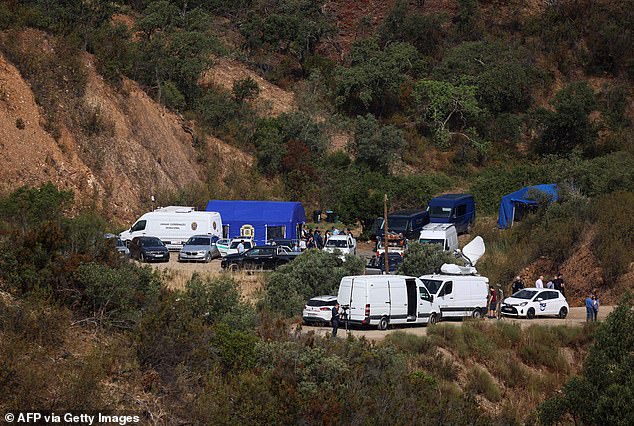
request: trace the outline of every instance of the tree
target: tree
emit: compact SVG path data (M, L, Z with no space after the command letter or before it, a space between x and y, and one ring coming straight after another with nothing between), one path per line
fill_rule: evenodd
M348 146L348 149L356 158L357 163L365 165L371 169L383 173L388 173L391 164L405 145L405 140L401 131L392 125L386 126L382 126L376 118L369 113L364 117L360 116L356 119L354 138Z
M236 102L241 103L247 100L257 98L260 92L260 89L256 81L250 77L234 81L232 88L232 93L234 98Z
M541 154L565 154L570 152L575 148L580 148L587 152L593 150L597 135L597 130L590 118L590 113L598 107L593 91L586 82L576 82L570 84L559 92L551 103L555 109L554 113L543 109L537 112L542 116L543 130L540 138L537 142L536 151Z
M432 129L436 143L441 147L448 148L453 140L460 140L464 158L467 145L473 147L480 155L485 153L490 145L485 141L481 140L471 123L483 112L476 98L477 87L472 85L456 85L447 82L430 80L420 80L414 87L413 96L415 106L420 113L424 124Z
M401 265L399 265L398 273L411 276L418 276L435 273L439 272L441 266L446 263L458 263L457 259L449 252L443 250L443 247L435 244L421 244L417 242L413 242L409 247Z
M415 47L408 43L392 43L382 50L375 38L369 38L355 43L352 47L347 59L350 65L337 67L335 71L335 102L338 107L348 112L373 112L379 115L386 113L395 104L399 102L401 85L408 80L408 74L415 70L419 61L419 55Z

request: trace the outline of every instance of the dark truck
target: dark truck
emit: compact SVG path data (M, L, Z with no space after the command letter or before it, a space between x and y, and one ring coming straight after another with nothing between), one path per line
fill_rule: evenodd
M476 216L474 199L471 194L445 194L434 198L428 204L427 211L430 217L431 223L449 223L454 224L458 233L470 233L475 221Z
M273 270L280 266L290 262L295 259L299 252L293 252L284 246L261 245L256 246L241 254L230 254L221 259L221 267L230 271L245 270Z
M413 209L401 210L393 212L388 215L388 231L400 234L407 239L418 239L423 226L431 222L429 214L426 210ZM376 219L371 232L371 239L376 242L377 236L384 235L384 220L380 217Z

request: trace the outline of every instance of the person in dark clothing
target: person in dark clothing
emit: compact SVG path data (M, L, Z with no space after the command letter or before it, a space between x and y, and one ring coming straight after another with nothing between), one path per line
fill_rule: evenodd
M331 320L332 324L332 336L335 337L337 336L337 331L339 326L340 314L339 309L340 311L340 303L339 305L338 301L332 309L332 316Z
M515 280L512 284L512 292L513 294L525 288L525 285L523 281L520 276L517 276Z
M554 289L559 290L565 297L565 286L563 278L562 279L562 274L558 274L556 278L553 280L554 288Z
M313 237L314 239L316 248L321 249L323 248L323 240L319 230L316 230Z

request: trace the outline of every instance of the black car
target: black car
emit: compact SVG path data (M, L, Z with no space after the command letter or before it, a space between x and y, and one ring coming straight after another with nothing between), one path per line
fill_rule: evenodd
M132 239L129 245L130 255L131 258L136 259L142 262L158 261L163 262L168 262L170 257L169 251L163 242L159 238L146 236L136 237Z
M385 253L381 253L380 257L373 256L368 263L366 267L366 273L373 272L367 269L378 270L374 272L382 274L385 272ZM398 253L388 253L388 257L389 271L390 274L396 273L400 265L403 261L403 256Z
M222 259L221 266L223 269L236 270L242 269L253 270L273 270L280 266L293 260L300 253L292 252L284 246L276 246L265 245L261 246L256 246L249 250L241 254L229 254Z

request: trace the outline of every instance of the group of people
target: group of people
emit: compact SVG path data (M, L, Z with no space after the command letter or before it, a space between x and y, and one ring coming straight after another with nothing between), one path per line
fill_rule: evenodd
M313 230L309 229L307 225L304 225L301 233L301 237L297 246L297 250L302 251L313 248L322 249L325 245L330 237L336 235L348 235L352 236L352 232L349 228L340 230L334 226L324 232L323 237L320 229L318 227Z
M558 290L565 296L565 284L561 273L555 275L552 279L548 280L546 284L544 284L544 276L540 275L538 279L535 282L535 288L542 289L542 288ZM521 279L518 276L517 279Z

